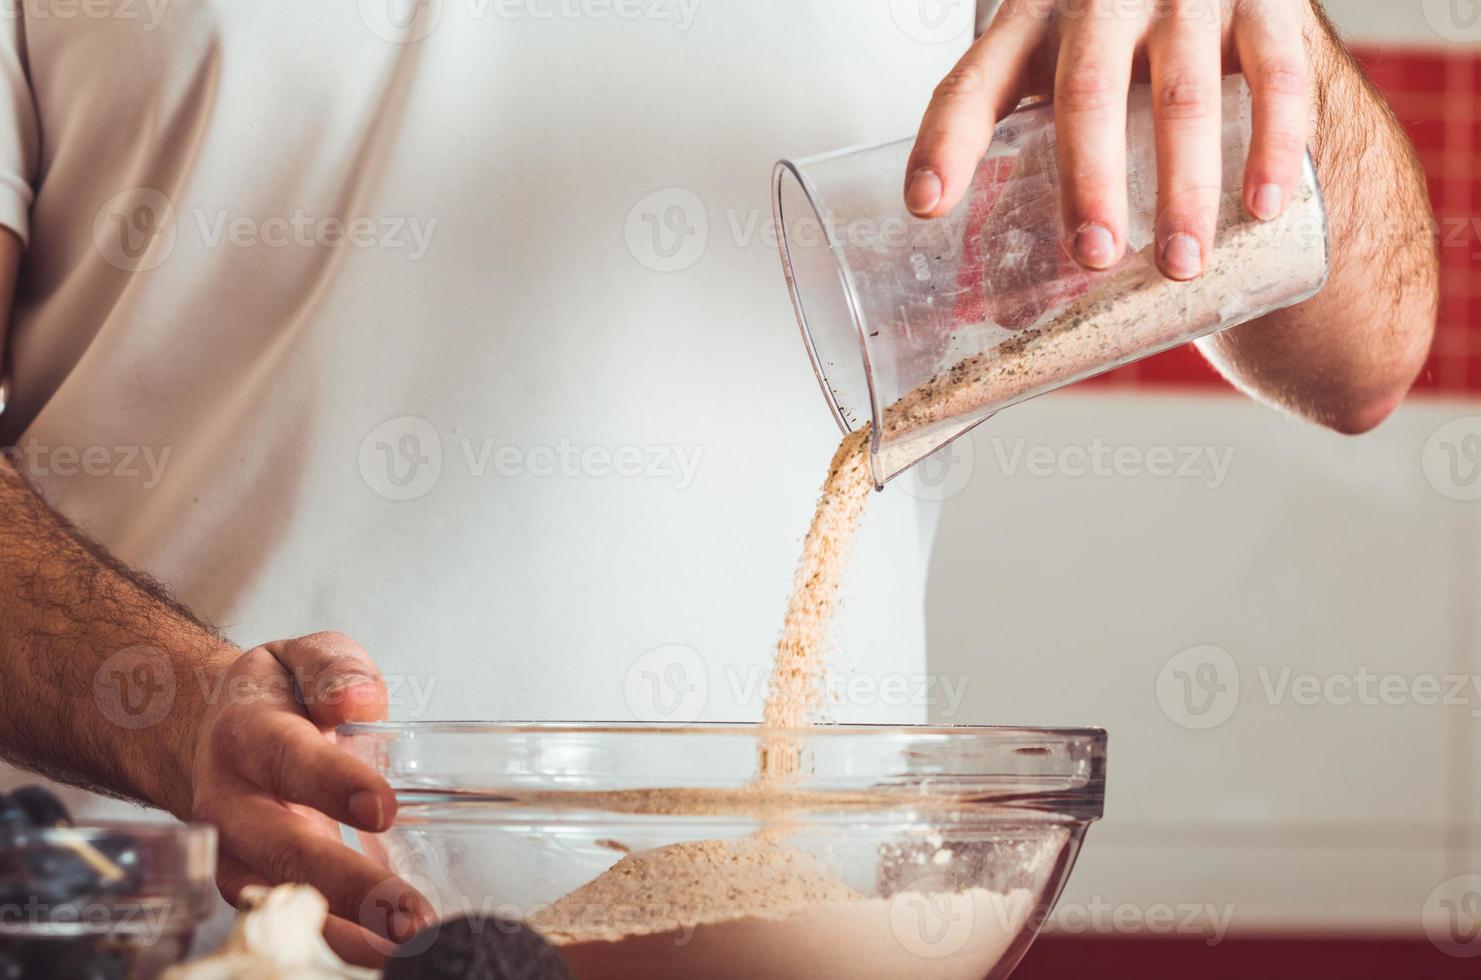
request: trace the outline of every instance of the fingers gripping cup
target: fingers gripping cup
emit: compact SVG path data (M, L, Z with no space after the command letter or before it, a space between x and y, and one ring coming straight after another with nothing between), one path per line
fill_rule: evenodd
M1262 222L1246 213L1241 189L1251 130L1251 99L1243 76L1229 76L1223 86L1222 184L1217 208L1203 218L1216 243L1202 276L1190 282L1169 281L1156 268L1157 170L1151 99L1145 86L1132 91L1128 114L1128 249L1121 263L1096 273L1079 267L1063 244L1053 110L1048 104L1018 110L1001 122L962 202L945 217L922 221L906 211L900 189L912 140L777 163L773 180L773 203L783 267L807 348L829 406L846 433L869 424L871 473L877 487L1005 407L1314 296L1327 279L1329 246L1325 209L1309 153L1293 198L1278 219Z

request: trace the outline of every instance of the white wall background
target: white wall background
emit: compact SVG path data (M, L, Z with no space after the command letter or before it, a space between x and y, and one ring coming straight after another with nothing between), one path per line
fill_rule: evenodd
M1328 14L1341 30L1354 42L1389 45L1435 45L1443 40L1431 22L1431 18L1440 18L1442 30L1445 21L1449 20L1452 0L1323 0ZM1460 10L1464 12L1472 0L1454 0Z
M1094 828L1064 902L1088 906L1097 899L1138 913L1158 904L1213 903L1232 912L1235 931L1354 929L1416 933L1427 897L1451 875L1480 870L1481 690L1467 685L1456 703L1427 704L1429 687L1481 676L1481 501L1450 500L1427 476L1423 463L1445 467L1435 429L1456 417L1481 415L1481 404L1413 401L1374 433L1352 440L1297 423L1234 395L1076 394L1071 391L1009 409L976 429L938 485L948 493L930 582L931 671L967 682L966 698L946 723L1100 724L1111 732L1107 817ZM1073 446L1089 451L1098 443L1147 464L1151 447L1216 453L1230 462L1222 484L1205 456L1195 476L1081 475ZM1209 643L1229 651L1221 682L1237 679L1201 717L1184 708L1174 654ZM1281 685L1282 672L1345 684L1368 674L1389 676L1387 703L1359 703L1361 690L1339 687L1307 704ZM1056 458L1070 446L1069 465L1037 476L1026 464L1033 447Z

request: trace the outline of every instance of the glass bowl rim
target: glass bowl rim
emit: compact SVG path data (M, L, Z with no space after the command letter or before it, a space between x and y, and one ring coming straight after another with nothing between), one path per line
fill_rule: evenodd
M18 835L18 841L0 848L0 850L23 850L32 845L58 846L78 842L93 843L100 840L109 840L126 835L143 842L168 844L173 841L185 845L197 842L214 844L217 832L213 825L198 822L180 823L116 820L98 820L74 825L27 828Z
M379 722L341 726L339 745L377 770L392 786L402 803L449 806L498 803L509 807L553 805L604 810L631 805L631 791L682 789L692 801L750 811L767 807L810 811L911 806L1028 808L1078 819L1098 819L1103 811L1108 736L1103 729L906 725L822 725L792 729L770 729L754 723L706 724L631 722ZM758 754L775 745L806 755L797 780L756 783ZM697 754L707 759L699 770L684 762ZM605 749L615 755L585 754Z
M768 729L755 722L672 723L641 721L493 721L455 720L451 721L358 722L341 725L335 730L342 736L431 733L507 735L530 734L588 734L722 736L758 737L763 735L782 738L900 737L921 736L1010 740L1016 737L1089 741L1104 744L1108 731L1098 727L1051 726L915 725L885 724L819 724L805 727Z

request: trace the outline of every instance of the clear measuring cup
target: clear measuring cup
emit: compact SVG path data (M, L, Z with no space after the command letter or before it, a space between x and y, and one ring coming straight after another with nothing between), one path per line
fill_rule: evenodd
M1200 278L1186 284L1165 279L1154 265L1157 178L1151 98L1145 85L1132 90L1128 118L1128 185L1130 212L1127 255L1115 268L1094 273L1079 267L1063 245L1052 105L1024 108L1002 121L964 199L950 214L928 222L905 210L901 188L912 139L777 163L773 179L773 204L783 268L806 345L827 401L845 432L871 424L870 459L876 487L1006 406L1306 299L1322 288L1329 270L1329 247L1325 209L1309 153L1296 191L1281 217L1265 223L1248 216L1242 202L1243 172L1250 140L1250 96L1244 78L1236 75L1223 81L1223 191L1217 213L1204 216L1215 229L1215 247Z

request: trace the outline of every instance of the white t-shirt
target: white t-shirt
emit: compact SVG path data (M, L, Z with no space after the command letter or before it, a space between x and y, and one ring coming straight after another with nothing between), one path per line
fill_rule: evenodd
M770 232L769 177L773 161L912 133L931 90L971 38L972 5L826 0L222 0L111 0L100 5L39 3L4 22L0 108L0 220L28 240L8 343L14 390L0 433L56 505L126 562L155 576L242 646L329 628L355 635L390 677L393 718L755 720L799 549L837 433L800 342ZM932 510L902 485L873 499L848 583L837 657L837 720L918 721L924 710L887 678L924 672L923 594Z

